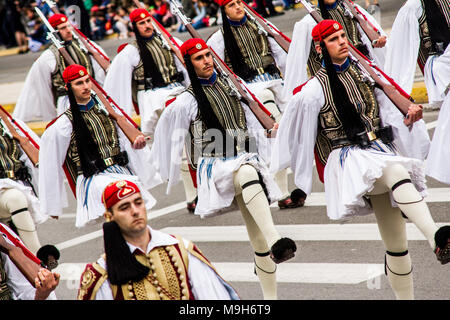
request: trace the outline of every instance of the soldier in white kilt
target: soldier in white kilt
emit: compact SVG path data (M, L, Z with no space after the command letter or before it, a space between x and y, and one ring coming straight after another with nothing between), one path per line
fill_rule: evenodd
M293 257L296 250L296 244L289 238L281 238L273 223L269 205L280 198L280 191L273 179L264 161L257 152L258 139L267 139L264 135L264 130L248 106L231 94L231 89L224 79L214 71L212 56L204 40L194 38L185 42L181 48L191 81L191 86L170 104L158 122L151 157L152 161L157 167L163 179L168 179L168 192L179 180L179 160L188 135L188 151L191 163L197 171L198 202L194 214L205 218L221 212L232 205L236 201L246 224L251 244L255 252L255 271L259 278L265 299L276 299L276 264Z
M374 88L372 82L362 80L360 67L348 55L348 41L341 25L333 20L324 20L311 31L318 50L324 57L324 66L306 83L299 87L287 107L278 129L270 171L275 172L290 164L295 173L295 184L310 194L315 151L319 170L324 165L324 172L318 172L324 181L328 216L334 220L347 219L353 216L375 213L382 239L386 247L385 264L386 275L398 299L410 299L414 297L411 259L408 253L405 220L402 216L402 212L425 236L441 264L450 262L450 226L438 227L433 220L424 199L426 188L423 161L419 160L417 154L428 152L429 139L423 122L417 121L422 115L421 105L411 105L405 119L382 91ZM414 124L411 131L406 127Z

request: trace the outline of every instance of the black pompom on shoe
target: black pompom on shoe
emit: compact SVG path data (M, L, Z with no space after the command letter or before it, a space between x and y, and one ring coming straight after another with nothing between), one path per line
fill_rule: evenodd
M450 226L444 226L440 228L439 228L437 232L435 234L435 239L436 247L435 251L434 251L439 262L440 260L441 264L444 264L450 262Z
M297 247L295 243L292 239L288 238L281 238L273 245L270 252L270 256L273 261L277 264L288 260L294 257L297 249Z
M38 250L36 255L49 270L51 270L55 269L58 265L58 261L60 257L60 253L58 249L55 246L51 245L44 245Z

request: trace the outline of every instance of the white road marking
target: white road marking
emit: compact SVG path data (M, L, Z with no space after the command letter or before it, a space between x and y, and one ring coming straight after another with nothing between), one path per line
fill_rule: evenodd
M308 283L325 284L329 283L344 284L358 284L380 276L384 273L384 264L339 263L291 263L287 262L282 264L277 265L277 283ZM254 273L254 263L240 263L212 262L218 272L226 281L235 282L258 282L258 278ZM79 283L81 275L87 263L63 263L53 270L61 275L61 280L74 282L74 286Z

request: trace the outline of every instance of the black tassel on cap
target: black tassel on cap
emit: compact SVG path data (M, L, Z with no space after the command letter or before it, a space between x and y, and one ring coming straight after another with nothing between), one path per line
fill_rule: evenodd
M236 40L233 34L227 15L226 15L224 6L222 6L221 11L223 24L223 28L224 44L234 72L240 77L246 81L253 79L257 75L256 71L251 69L245 62L245 60L240 50Z
M332 19L328 11L324 2L324 0L318 0L318 3L321 15L323 19Z
M322 49L322 54L331 89L333 100L338 112L339 118L341 122L348 139L352 142L358 143L357 135L360 133L365 131L365 127L362 121L361 117L353 103L351 102L345 87L338 77L338 76L326 47L325 43L321 41L320 45Z
M106 257L106 261L108 276L110 283L114 285L121 285L126 283L129 281L135 282L141 280L149 273L150 269L138 262L131 252L123 236L119 227L116 222L112 221L113 222L107 222L103 224L104 241L104 245Z

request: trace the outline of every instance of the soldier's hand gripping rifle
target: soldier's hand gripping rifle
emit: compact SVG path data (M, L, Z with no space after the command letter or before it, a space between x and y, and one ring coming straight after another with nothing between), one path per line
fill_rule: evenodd
M95 46L79 29L72 25L72 33L74 37L79 44L81 48L88 52L97 62L106 73L111 63L110 59ZM42 0L46 2L54 13L60 13L60 12L56 4L53 0Z
M117 122L117 124L121 129L127 137L132 144L138 136L143 135L141 131L138 129L138 125L112 100L95 80L90 75L90 78L93 84L92 88L95 93L105 107L108 112L110 117ZM35 9L38 14L43 22L49 30L47 38L51 40L65 60L67 65L76 64L65 48L62 43L57 37L57 33L47 20L41 11L36 7ZM110 102L122 113L122 115L118 114L111 105Z
M25 130L18 125L18 124L6 110L0 104L0 117L3 122L11 135L13 139L17 140L21 147L36 168L38 166L39 158L39 146L29 135ZM17 131L13 125L13 122L20 129L25 136L20 135Z
M35 287L35 279L38 275L40 268L45 267L39 259L35 256L13 235L5 228L0 224L0 251L5 253L7 255L33 287ZM14 244L11 244L4 238L8 238Z
M397 84L372 62L360 52L350 43L348 43L348 49L351 57L356 60L361 69L374 81L376 86L383 90L386 95L404 116L406 117L405 124L409 124L409 114L410 108L414 109L418 107L422 108L422 106L414 104L412 98L403 91ZM305 0L299 0L317 23L321 22L323 19L317 11ZM390 83L387 83L380 78L375 70L377 70ZM422 118L421 112L419 118Z
M263 127L263 128L267 130L267 134L269 137L275 124L275 120L270 113L245 85L244 81L231 71L228 67L213 50L212 48L209 48L214 60L214 67L219 73L228 83L232 89L234 94L248 105L250 109ZM202 38L192 25L190 19L184 15L181 5L173 0L170 0L172 4L172 10L179 18L193 38Z
M287 54L291 42L292 41L270 22L262 17L252 8L248 4L243 1L245 11L248 17L258 25L258 27L264 30L266 34L274 38L274 39Z

